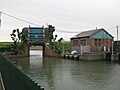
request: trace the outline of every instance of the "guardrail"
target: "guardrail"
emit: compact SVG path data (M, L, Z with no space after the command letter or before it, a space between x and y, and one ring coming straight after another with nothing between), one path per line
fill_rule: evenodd
M44 88L43 88L34 81L29 77L27 76L21 71L13 64L6 58L4 56L0 55L0 70L3 80L5 88L5 90L44 90Z

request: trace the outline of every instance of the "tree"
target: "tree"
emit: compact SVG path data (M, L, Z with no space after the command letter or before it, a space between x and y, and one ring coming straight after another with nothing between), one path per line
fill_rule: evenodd
M57 35L55 35L55 37L53 39L54 44L53 42L54 48L53 46L55 52L56 47L56 43L55 40L57 39Z
M51 25L48 25L48 40L50 48L54 49L55 47L55 41L57 37L57 35L54 36L53 34L55 30L55 27Z
M58 41L59 45L58 49L59 48L58 50L60 54L62 52L62 48L61 45L62 47L61 42L63 40L62 36Z
M55 27L51 25L48 25L48 33L47 31L48 35L48 39L49 47L55 51L56 52L61 53L62 51L61 46L61 42L63 39L64 38L60 38L57 43L56 40L58 35L54 35L53 33L55 32Z
M21 53L26 52L24 51L27 44L26 34L22 32L19 31L19 29L14 29L12 32L12 34L10 34L12 39L14 42L13 46L13 50L15 53L16 54L23 54Z
M48 41L51 43L53 39L53 32L55 31L55 27L51 25L48 25Z

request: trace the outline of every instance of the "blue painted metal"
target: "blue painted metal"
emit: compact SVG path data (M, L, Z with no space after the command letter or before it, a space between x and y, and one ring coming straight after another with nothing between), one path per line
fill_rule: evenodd
M29 27L28 30L28 35L29 41L43 41L44 37L44 31L43 27Z
M113 37L107 32L103 29L101 30L90 37L91 38L104 38L109 39L113 39Z

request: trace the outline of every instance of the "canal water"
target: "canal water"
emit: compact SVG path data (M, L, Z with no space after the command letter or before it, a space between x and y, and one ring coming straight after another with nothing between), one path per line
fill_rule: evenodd
M38 83L47 90L120 90L120 66L119 62L101 61L91 61L93 62L79 61L71 60L60 58L54 58L46 57L43 59L41 51L31 51L31 56L28 58L22 58L15 60L13 60L13 63L16 64L17 67L31 77Z

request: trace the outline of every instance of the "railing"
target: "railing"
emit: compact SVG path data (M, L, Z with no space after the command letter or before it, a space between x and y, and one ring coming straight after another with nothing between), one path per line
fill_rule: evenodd
M39 85L29 77L27 76L21 71L13 64L4 57L5 56L0 55L0 70L3 80L5 88L5 90L44 90L44 88L43 88Z
M0 74L0 90L5 90L5 89L2 77L1 72Z

